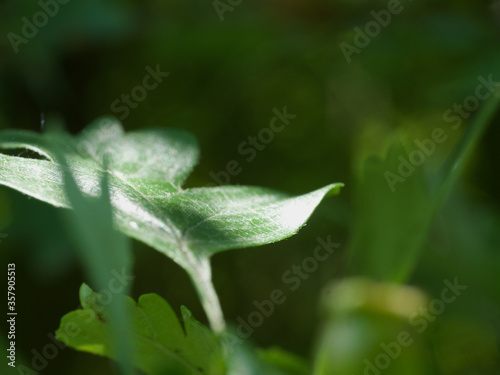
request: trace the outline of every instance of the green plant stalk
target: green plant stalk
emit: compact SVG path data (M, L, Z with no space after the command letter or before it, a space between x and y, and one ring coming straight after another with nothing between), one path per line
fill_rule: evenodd
M421 243L423 244L430 231L437 213L441 209L463 171L468 160L500 107L500 90L496 90L492 95L477 113L459 141L452 151L439 171L434 183L432 191L433 196L428 213L428 219L422 230ZM402 273L403 276L400 281L408 279L418 260L418 256L414 256L413 264L409 264Z
M415 235L412 242L416 249L412 255L408 257L398 264L398 270L395 276L391 281L399 283L407 283L425 247L425 242L431 230L435 218L439 211L443 206L464 169L478 143L493 119L500 106L500 90L498 90L484 103L469 124L459 140L443 164L438 173L433 179L430 188L429 201L421 209L423 210L421 224L413 229L419 234Z
M442 205L450 193L461 174L467 161L497 112L500 106L500 90L496 90L477 114L465 132L458 144L453 150L445 162L438 175L435 186L437 191L433 205L434 211L437 211Z
M110 259L103 251L104 238L94 238L95 234L88 232L87 217L82 215L88 205L78 187L68 167L67 162L61 150L57 149L57 158L62 166L62 170L66 193L75 210L70 213L72 222L78 229L78 233L74 233L79 243L80 257L83 261L87 274L96 284L100 288L106 288L109 281L109 271L116 266L126 265L127 269L130 269L130 260L118 259L116 252ZM131 359L132 343L127 331L122 328L129 325L129 320L123 304L116 300L111 301L109 308L112 319L112 330L116 343L116 351L118 370L121 375L134 375ZM106 207L105 214L109 214L109 229L113 230L112 225L108 178L104 173L101 182L102 194L100 198L102 206ZM116 250L127 254L122 254L125 258L130 258L130 249L125 248L126 241L119 243L115 242L121 235L108 234L115 240L111 244L114 249L106 249L110 251ZM129 286L125 286L124 294L128 294Z
M190 257L188 261L191 267L187 267L186 270L190 276L201 302L208 319L210 326L215 333L220 334L226 330L226 325L219 299L212 281L211 269L210 264L210 259L206 257Z
M475 148L500 107L500 90L496 90L482 108L481 108L465 131L463 135L448 157L438 173L433 185L432 193L433 197L427 214L428 218L421 230L421 234L419 242L423 244L429 233L438 212L444 204L464 169L466 164ZM407 263L402 269L401 276L397 281L402 282L407 281L419 258L420 252L415 254L412 261ZM421 245L421 250L425 247Z

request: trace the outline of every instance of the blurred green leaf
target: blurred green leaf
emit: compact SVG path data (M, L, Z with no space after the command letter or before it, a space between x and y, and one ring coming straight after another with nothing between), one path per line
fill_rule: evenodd
M304 359L278 348L262 349L258 349L247 343L242 344L232 348L233 350L226 356L227 368L226 375L259 375L263 374L268 375L309 375L311 372L308 364Z
M384 158L370 157L364 161L357 179L354 198L355 210L350 249L352 257L351 262L351 272L380 280L393 281L405 281L413 268L426 238L430 219L431 203L421 169L412 165L409 160L407 152L401 142L393 142L389 148Z
M322 301L325 321L322 328L316 357L314 375L393 374L418 375L418 374L434 374L431 353L431 349L427 335L418 324L417 312L428 303L426 295L416 288L390 283L384 283L362 278L348 278L326 288Z
M70 204L74 209L67 212L65 222L69 229L86 267L86 271L90 278L100 290L109 290L117 274L131 275L132 258L130 240L121 233L113 228L112 208L109 195L108 175L104 173L100 182L101 194L99 198L88 198L82 194L71 174L68 170L66 161L61 150L55 149L57 160L62 167L65 191ZM121 328L130 324L123 301L114 298L109 304L111 323L111 335L115 338L111 342L121 365L122 374L133 374L129 359L132 346L132 338ZM119 287L123 294L127 294L131 286L130 280ZM52 137L56 138L60 135L53 133Z
M357 179L355 198L355 218L353 228L353 237L350 248L352 255L351 263L353 272L372 277L379 280L397 281L402 282L406 281L415 267L420 253L426 240L435 215L447 200L453 188L471 157L472 153L498 109L500 102L500 94L497 90L481 108L444 164L439 174L433 179L432 184L428 184L421 166L436 148L436 143L429 139L418 142L419 148L407 152L401 141L392 142L384 158L371 157L364 161Z

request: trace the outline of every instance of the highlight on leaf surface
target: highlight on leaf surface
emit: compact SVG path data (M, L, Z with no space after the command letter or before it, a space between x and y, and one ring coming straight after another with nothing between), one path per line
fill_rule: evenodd
M56 150L64 148L67 165L81 191L88 196L98 196L100 192L100 176L106 172L115 225L120 231L151 246L171 258L187 271L194 283L211 324L216 331L222 331L225 325L222 313L211 279L210 256L225 250L262 245L282 240L295 234L302 227L325 196L338 193L343 184L332 184L307 194L295 197L274 190L248 186L227 186L184 189L180 188L197 162L199 152L196 140L184 131L161 128L155 128L125 133L118 121L105 118L94 122L79 136L49 133L43 134L21 131L0 131L0 149L28 149L44 156L47 160L28 159L0 153L0 183L58 207L70 207L65 191L60 165L56 161ZM105 156L110 161L104 166Z

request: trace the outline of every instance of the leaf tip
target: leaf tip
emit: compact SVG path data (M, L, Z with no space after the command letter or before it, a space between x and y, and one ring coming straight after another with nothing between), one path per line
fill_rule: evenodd
M328 189L326 196L336 195L340 193L341 189L345 187L345 184L340 182L339 183L335 183L328 185L327 189Z
M188 310L186 306L182 305L181 308L181 315L183 319L183 320L192 319L192 313Z
M79 296L82 307L86 307L87 306L87 302L90 296L92 296L94 293L92 289L85 283L82 283L82 284L79 291Z

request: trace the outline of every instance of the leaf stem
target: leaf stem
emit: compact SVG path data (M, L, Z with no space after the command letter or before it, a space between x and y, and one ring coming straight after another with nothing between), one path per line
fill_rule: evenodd
M215 333L221 333L225 331L226 325L219 299L215 290L212 280L210 261L207 257L192 257L189 261L190 267L186 268L192 280L208 319L210 326Z

